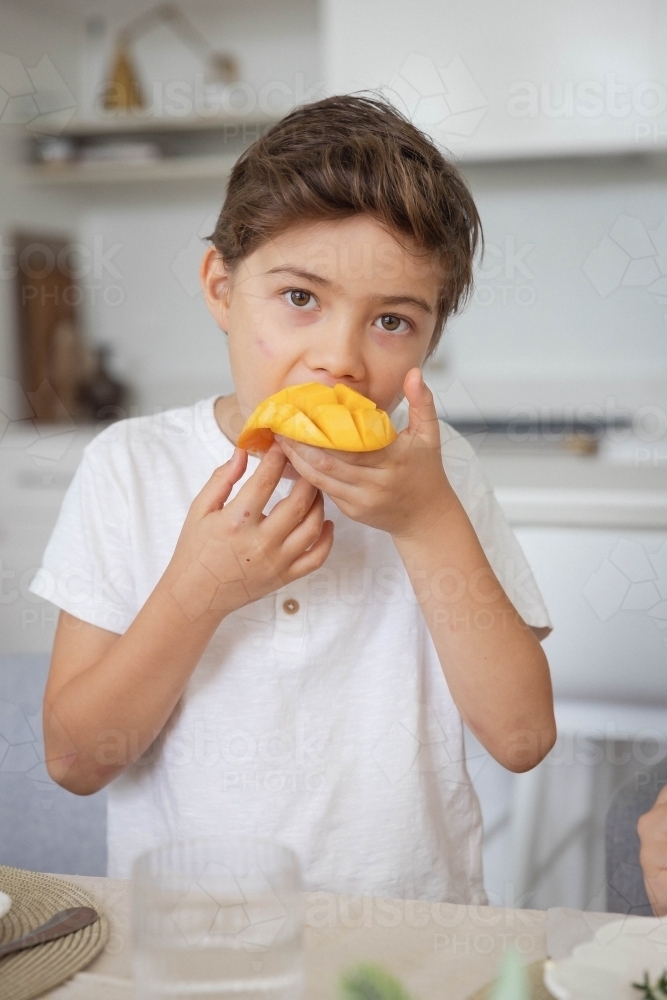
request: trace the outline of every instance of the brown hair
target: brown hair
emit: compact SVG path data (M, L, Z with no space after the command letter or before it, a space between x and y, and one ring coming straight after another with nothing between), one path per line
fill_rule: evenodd
M297 223L368 214L394 233L408 236L421 251L435 259L443 274L437 323L427 356L435 350L446 318L462 307L473 286L473 260L482 237L481 222L470 190L456 167L441 154L432 141L392 106L379 98L360 96L336 96L298 108L269 129L244 152L232 170L226 197L211 240L227 267L232 268L267 240Z

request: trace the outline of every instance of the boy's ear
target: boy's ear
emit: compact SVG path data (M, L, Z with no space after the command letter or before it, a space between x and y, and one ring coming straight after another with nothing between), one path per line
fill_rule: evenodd
M209 247L205 253L200 266L200 278L205 300L209 310L221 329L226 330L231 286L231 276L227 270L219 253L214 247Z

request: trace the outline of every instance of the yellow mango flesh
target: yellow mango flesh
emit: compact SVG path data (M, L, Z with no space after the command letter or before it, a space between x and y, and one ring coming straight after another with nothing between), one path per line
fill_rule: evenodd
M388 415L360 393L342 384L331 387L313 382L286 388L264 400L247 420L238 439L238 447L257 453L268 451L275 433L301 442L319 447L356 452L377 450L390 444L397 436Z

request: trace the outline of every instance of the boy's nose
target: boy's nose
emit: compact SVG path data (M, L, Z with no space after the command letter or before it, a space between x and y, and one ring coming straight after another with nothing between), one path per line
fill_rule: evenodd
M330 327L327 331L322 330L317 344L312 346L308 360L309 367L314 371L325 372L334 379L339 380L344 378L360 380L365 373L361 348L362 333L354 323L346 323Z

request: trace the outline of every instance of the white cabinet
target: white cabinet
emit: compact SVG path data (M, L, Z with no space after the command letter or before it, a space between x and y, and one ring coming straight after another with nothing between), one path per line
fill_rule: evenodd
M81 457L82 450L96 431L92 429L74 432L42 427L40 436L29 421L22 421L22 428L15 428L0 443L0 653L50 652L58 611L53 605L29 593L28 589L56 521L63 497Z
M629 528L558 527L550 524L514 527L543 595L555 628L544 644L553 677L559 742L537 770L517 776L503 770L472 737L468 737L469 769L481 802L485 829L484 854L485 880L492 903L545 908L558 905L599 911L605 907L604 830L606 813L614 793L624 779L642 772L666 754L667 722L667 529L641 530Z
M599 911L605 907L604 823L611 798L622 781L664 757L667 731L667 467L657 460L648 467L636 460L641 442L628 438L626 451L612 448L614 437L607 439L597 457L577 457L525 447L524 452L481 446L478 454L499 501L520 542L547 605L555 629L544 642L553 680L559 741L536 770L516 776L502 769L469 733L467 739L468 765L483 811L485 881L492 903L543 909L558 905Z
M429 0L322 0L324 76L329 94L389 86L402 108L453 152L465 159L628 151L667 145L667 75L663 56L667 39L667 9L661 0L607 0L564 0L556 4L540 0L512 0L501 5L490 0L470 0L447 3Z
M515 530L540 587L555 628L543 645L550 663L556 698L667 707L667 531L599 530L588 528L520 527Z

